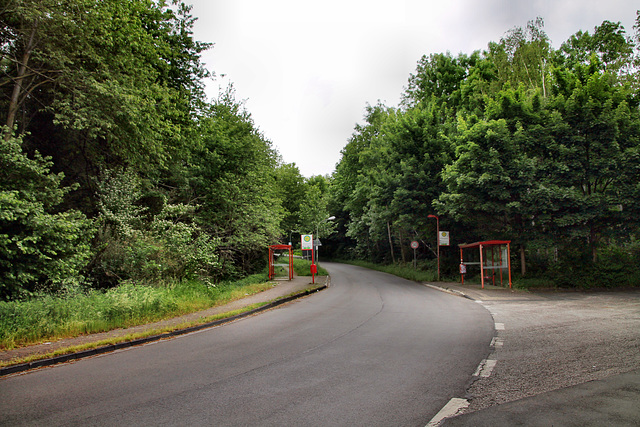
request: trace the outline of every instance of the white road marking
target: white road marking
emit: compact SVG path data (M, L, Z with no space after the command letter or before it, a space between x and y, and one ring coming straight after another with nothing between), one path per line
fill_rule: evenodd
M495 323L495 329L498 330L505 330L505 326L504 323Z
M474 374L474 376L483 377L485 378L490 376L497 362L497 360L489 359L484 359L478 366Z
M504 344L504 342L502 338L498 337L494 337L491 342L490 346L496 348L501 348Z
M459 415L463 410L469 406L469 401L465 399L453 398L433 417L426 427L436 427L445 419L454 416Z

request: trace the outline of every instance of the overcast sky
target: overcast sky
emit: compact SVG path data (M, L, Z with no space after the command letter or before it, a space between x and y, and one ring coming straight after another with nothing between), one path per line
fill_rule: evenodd
M362 123L366 105L380 102L397 107L402 91L421 56L450 51L454 55L485 49L490 41L498 41L510 28L526 26L527 22L539 16L545 20L545 29L555 48L578 30L590 31L604 20L622 23L631 35L639 4L637 0L319 0L183 0L188 4L193 4L192 15L198 18L194 30L194 39L216 44L201 56L208 69L216 73L217 79L207 83L208 98L213 98L231 82L235 87L238 100L243 100L257 127L279 152L286 163L295 163L304 176L332 174L356 123Z

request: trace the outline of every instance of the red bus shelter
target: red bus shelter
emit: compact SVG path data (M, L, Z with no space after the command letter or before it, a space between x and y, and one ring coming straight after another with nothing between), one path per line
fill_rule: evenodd
M284 267L288 267L289 280L292 280L293 276L293 258L292 249L291 245L270 245L269 248L269 280L272 280L276 275L275 271L275 267L281 266ZM288 264L275 264L276 251L288 251Z
M471 265L480 265L482 289L485 284L485 279L491 279L494 286L496 279L496 272L499 272L500 282L502 286L503 278L503 271L508 271L508 277L509 289L512 285L510 259L510 245L511 241L499 240L493 240L489 241L477 242L469 244L460 244L460 271L462 279L462 283L464 283L464 275L466 272L466 266ZM464 261L464 250L473 250L478 248L479 256L479 261Z

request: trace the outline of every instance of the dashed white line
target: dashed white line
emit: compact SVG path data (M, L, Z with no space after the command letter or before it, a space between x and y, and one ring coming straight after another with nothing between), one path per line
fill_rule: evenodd
M474 376L486 378L490 376L497 362L497 360L491 359L484 359L479 365L474 374Z
M446 419L460 414L468 407L470 403L467 399L453 398L437 413L427 425L426 427L438 427L442 421ZM494 369L498 361L494 359L484 359L478 366L473 376L486 378L490 376ZM491 347L496 348L502 347L504 343L503 339L499 337L494 337L491 343ZM496 331L504 331L505 327L504 323L494 322ZM497 315L497 313L492 312L489 308L485 306L492 316L493 317ZM482 300L476 300L475 303L483 304Z
M465 399L453 398L433 417L426 427L436 427L445 419L457 415L467 407L469 406L469 401Z
M491 342L490 346L494 348L501 348L504 344L504 342L502 338L498 337L494 337Z

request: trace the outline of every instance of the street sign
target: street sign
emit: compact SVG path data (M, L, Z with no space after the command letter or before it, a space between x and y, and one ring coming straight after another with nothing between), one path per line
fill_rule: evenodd
M313 235L301 235L301 249L304 250L313 250Z
M439 245L442 246L449 246L450 244L450 235L448 231L439 231Z
M417 249L419 247L419 243L416 241L412 241L411 244L411 248L413 249Z

